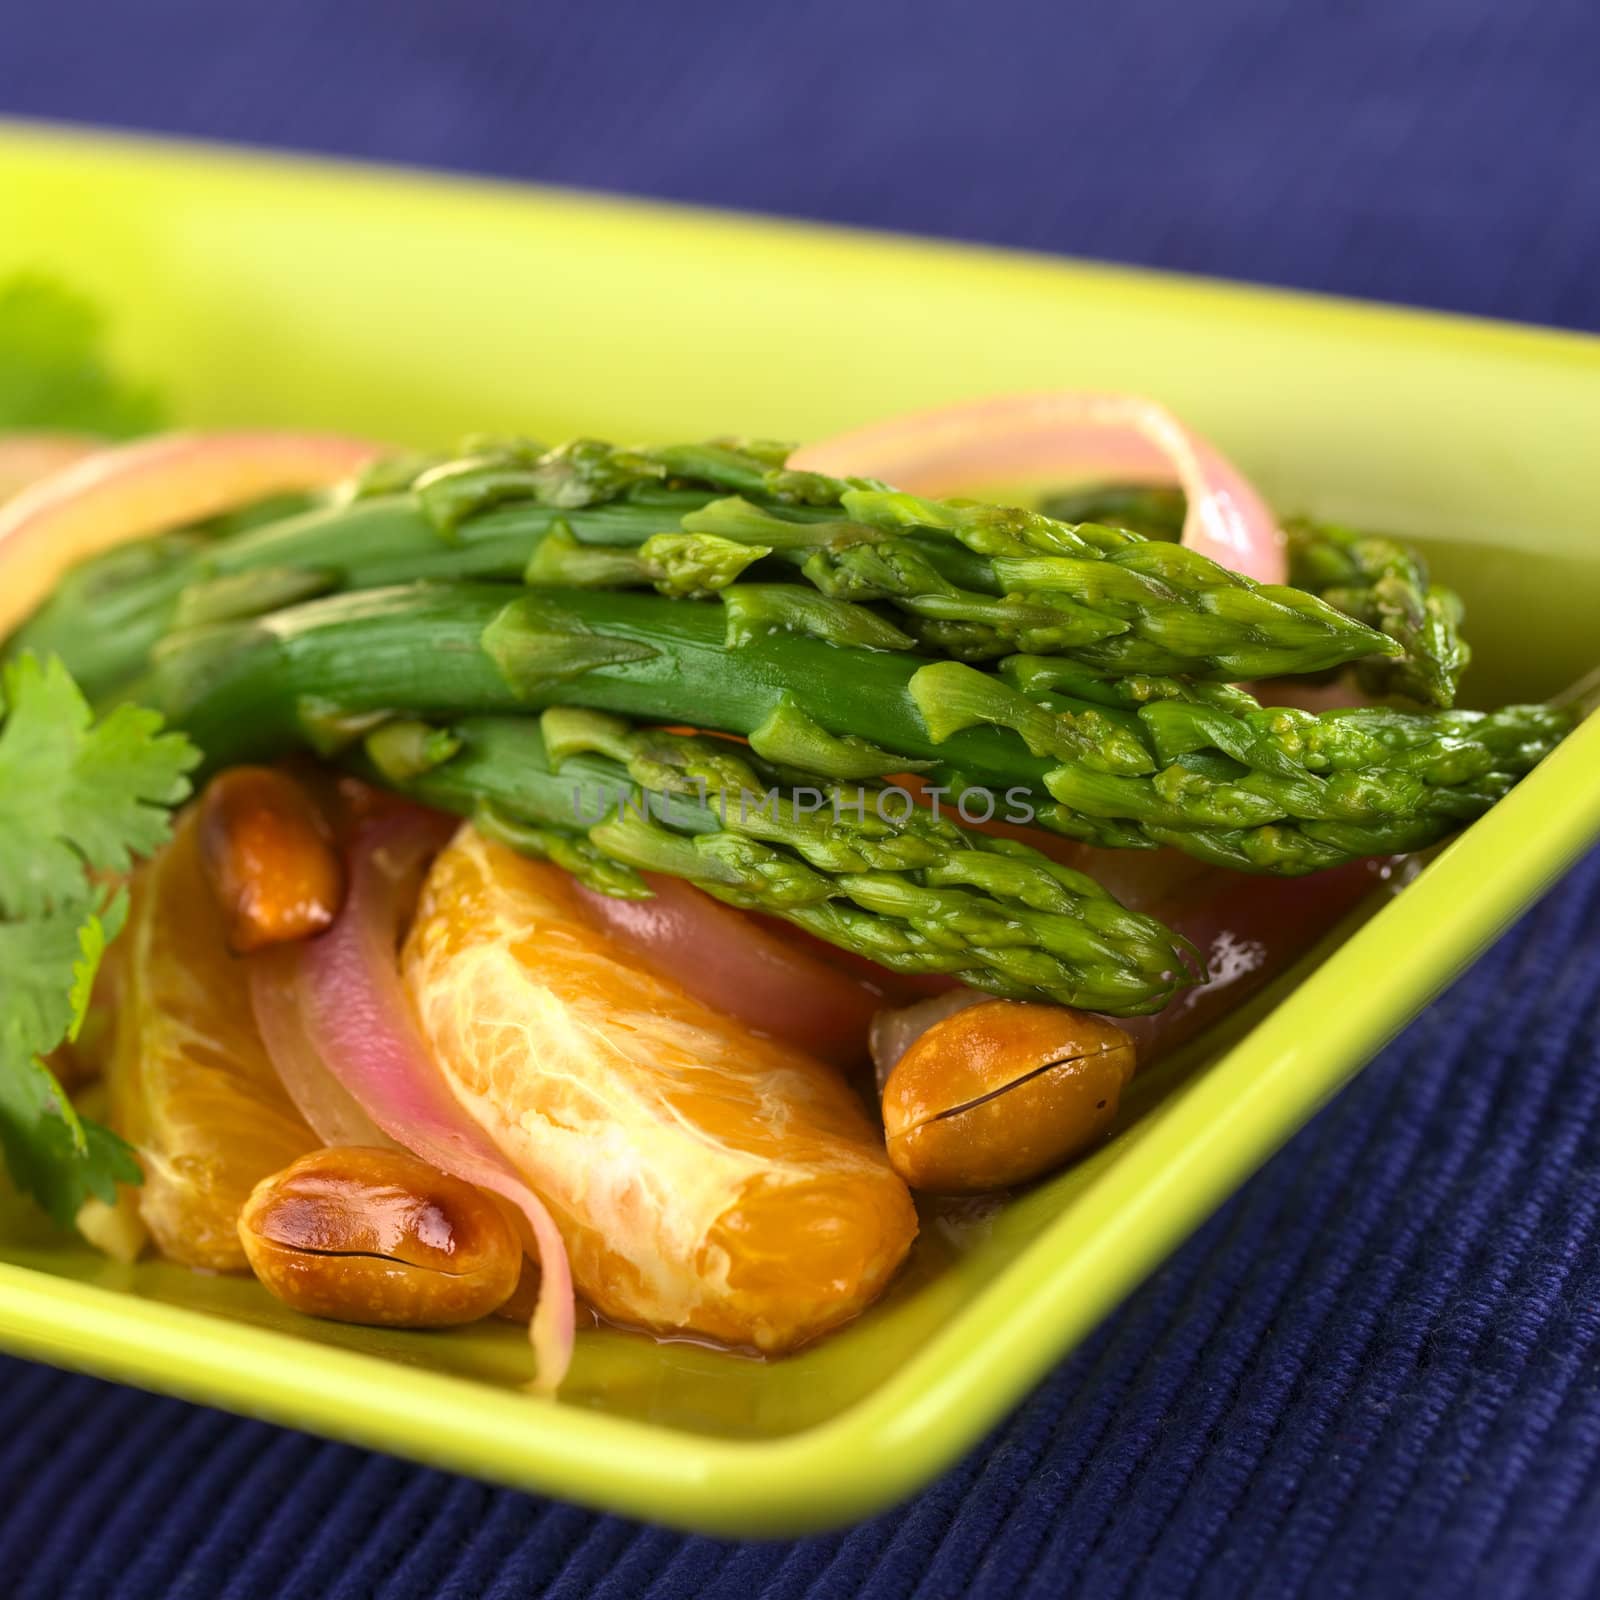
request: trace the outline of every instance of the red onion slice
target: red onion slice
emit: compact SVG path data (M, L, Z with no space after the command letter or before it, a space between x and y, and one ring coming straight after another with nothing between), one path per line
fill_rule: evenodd
M381 1132L438 1169L500 1196L516 1208L529 1227L541 1267L539 1298L529 1330L537 1361L536 1389L554 1393L570 1364L574 1335L573 1289L565 1247L547 1208L456 1100L418 1030L396 965L398 937L417 873L449 837L450 820L410 807L372 817L358 824L350 849L349 894L333 927L315 940L282 947L283 974L268 966L262 977L262 1002L280 1011L284 995L292 996L293 1024L270 1016L263 1031L276 1066L292 1082L303 1052L312 1049L358 1108Z
M378 1128L342 1082L330 1070L308 1028L299 990L300 963L294 946L271 946L247 958L252 1013L273 1066L297 1110L326 1146L395 1146Z
M884 1004L885 991L845 972L771 930L762 921L723 904L681 880L649 874L653 897L645 900L619 899L575 886L592 919L623 947L633 950L658 971L713 1008L811 1054L842 1066L861 1060L873 1011Z
M33 431L18 431L0 434L0 501L4 501L31 484L78 461L104 447L103 442L87 435Z
M38 479L6 501L0 514L0 636L22 622L75 563L126 542L192 522L279 493L320 488L340 481L381 453L378 445L337 436L261 430L199 434L165 434L94 451Z
M1156 1014L1118 1020L1135 1041L1141 1066L1169 1054L1210 1027L1294 963L1367 896L1383 886L1401 881L1401 858L1367 858L1301 877L1254 876L1214 867L1176 886L1172 893L1148 909L1168 926L1192 941L1206 959L1210 976L1205 983L1183 992Z

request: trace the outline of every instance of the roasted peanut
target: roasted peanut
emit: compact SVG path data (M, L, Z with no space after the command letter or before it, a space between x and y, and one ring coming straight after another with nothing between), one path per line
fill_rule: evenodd
M1108 1131L1136 1061L1130 1038L1106 1018L1065 1008L997 1000L970 1006L931 1026L904 1054L887 1077L882 1105L889 1158L896 1171L912 1188L947 1193L970 1193L1002 1188L1034 1178L1082 1152Z
M504 1303L517 1287L524 1253L515 1231L500 1208L485 1194L402 1151L339 1146L312 1152L255 1186L237 1224L240 1239L255 1275L271 1293L298 1311L343 1322L415 1328L451 1326L485 1317Z
M229 947L239 955L273 944L301 939L320 933L332 923L343 901L343 868L328 824L308 791L285 771L263 767L237 767L212 780L201 800L200 837L205 876L227 922Z

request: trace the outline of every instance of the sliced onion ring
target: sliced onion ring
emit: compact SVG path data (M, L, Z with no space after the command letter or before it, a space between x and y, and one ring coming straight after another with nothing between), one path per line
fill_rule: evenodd
M294 945L269 946L247 958L252 1012L273 1067L295 1107L326 1146L393 1147L395 1143L382 1133L341 1081L329 1069L309 1029L299 993L300 962Z
M297 1029L352 1100L381 1132L438 1169L498 1195L516 1208L532 1233L541 1271L539 1298L529 1329L537 1361L536 1389L553 1394L570 1364L574 1335L573 1288L565 1246L547 1209L478 1125L461 1109L415 1025L396 962L398 935L417 873L448 838L452 821L416 807L380 813L358 824L350 847L349 890L344 908L328 932L311 941L282 947L277 957L292 979L280 993L269 971L267 992L278 1004L287 992L296 1011L293 1027L270 1023L263 1031L274 1062L289 1082L296 1074L294 1033Z
M87 435L62 433L20 431L0 434L0 502L5 501L32 483L52 474L105 447L103 442Z
M873 476L915 493L939 497L970 492L1011 479L1057 474L1063 481L1141 482L1181 486L1188 502L1182 544L1264 584L1287 582L1287 546L1274 516L1254 487L1217 449L1155 401L1133 394L1066 390L1010 395L893 417L803 448L791 460L791 466L842 476Z
M32 483L0 507L0 637L9 632L40 603L69 568L88 557L134 539L168 530L280 493L315 489L338 482L381 453L376 444L331 435L263 431L198 434L173 433L96 451Z
M653 896L642 901L614 898L574 885L594 920L615 942L639 954L650 966L720 1012L837 1065L849 1066L863 1058L871 1017L894 984L894 975L884 972L882 985L846 973L796 942L783 938L762 920L725 905L682 880L647 874Z

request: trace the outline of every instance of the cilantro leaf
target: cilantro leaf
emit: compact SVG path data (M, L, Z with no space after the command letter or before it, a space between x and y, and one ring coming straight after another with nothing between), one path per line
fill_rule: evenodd
M166 836L168 810L188 794L186 774L198 756L182 736L160 733L160 717L136 705L120 705L95 726L86 701L57 657L43 663L26 654L0 670L0 703L9 708L0 736L0 886L0 916L28 918L82 892L85 865L102 871L125 872L134 856L150 853Z
M0 1015L0 1058L42 1056L75 1032L87 1008L88 994L99 959L111 936L95 905L84 896L62 907L27 921L0 922L0 971L5 977L4 1011Z
M151 390L125 382L110 369L101 350L102 321L91 303L44 276L25 275L0 285L0 429L55 429L119 437L153 430L161 425L163 409Z
M89 1120L80 1120L60 1086L43 1063L34 1059L17 1072L8 1067L0 1073L0 1151L11 1179L62 1226L70 1226L85 1201L92 1196L114 1204L118 1184L138 1185L143 1177L131 1148L108 1128Z
M101 908L74 906L26 923L0 923L0 972L5 978L0 1026L0 1152L12 1177L60 1223L69 1224L89 1194L113 1202L117 1183L139 1183L140 1173L129 1148L111 1131L81 1119L40 1056L67 1038L75 1037L84 1017L98 965L126 910L126 895L119 891L102 897Z
M60 663L23 655L0 672L0 1151L13 1178L62 1223L70 1222L88 1195L114 1200L116 1184L140 1181L131 1150L110 1131L79 1118L42 1058L81 1027L100 959L125 918L126 894L96 881L95 873L125 871L134 857L157 848L167 835L170 809L190 792L186 775L199 755L180 735L162 732L159 717L138 707L120 707L95 725L89 706Z

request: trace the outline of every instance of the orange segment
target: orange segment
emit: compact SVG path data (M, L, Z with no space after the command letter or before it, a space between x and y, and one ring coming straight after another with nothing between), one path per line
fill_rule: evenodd
M225 926L202 876L195 809L180 818L173 839L135 878L129 924L122 938L117 1018L107 1073L113 1126L136 1147L146 1180L139 1192L139 1212L163 1254L192 1266L221 1270L248 1269L235 1224L253 1186L320 1144L288 1099L268 1059L252 1018L245 966L226 949Z
M908 1191L888 1165L880 1133L842 1079L821 1063L753 1032L656 974L593 926L564 872L517 856L465 827L435 862L403 953L403 972L425 1035L456 1096L548 1205L568 1245L577 1290L608 1318L652 1328L693 1332L770 1352L789 1349L857 1314L883 1287L905 1256L918 1227Z

